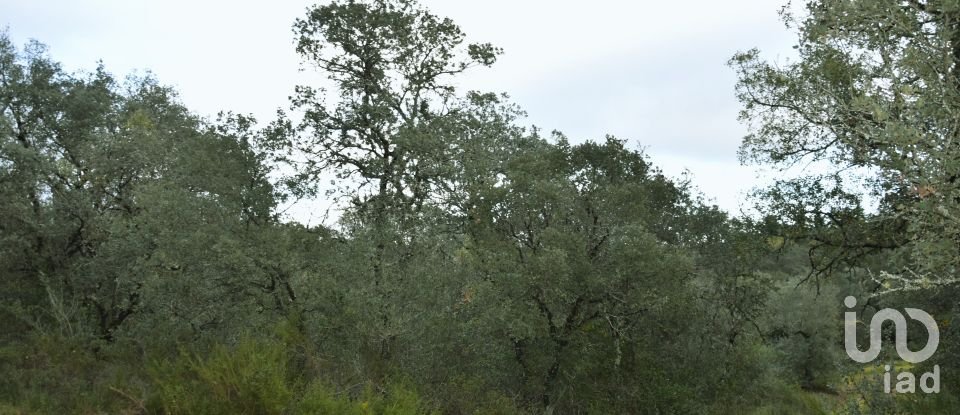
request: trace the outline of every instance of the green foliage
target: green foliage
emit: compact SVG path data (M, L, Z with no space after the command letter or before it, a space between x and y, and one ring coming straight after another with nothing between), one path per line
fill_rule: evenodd
M420 397L414 392L399 385L390 386L385 395L373 392L368 386L360 396L353 400L334 392L327 386L317 382L307 387L303 397L295 412L301 414L322 414L367 415L371 414L398 415L417 415L434 413L426 408Z
M783 65L763 60L757 50L737 54L730 62L739 75L737 94L744 107L740 117L752 128L740 151L744 161L765 163L786 171L798 164L814 163L821 174L783 180L759 193L759 206L772 233L807 251L811 269L804 279L815 283L819 297L798 293L779 295L768 320L779 334L776 343L784 354L784 361L806 389L828 386L842 394L857 394L837 406L840 413L910 413L928 404L934 413L952 404L955 387L935 397L888 395L881 392L877 373L862 373L830 355L837 349L836 321L816 306L821 296L834 305L843 295L855 295L867 304L860 310L865 321L876 309L909 307L922 308L946 322L954 319L957 276L958 172L956 113L960 88L959 15L955 1L864 1L820 0L807 2L804 15L784 14L785 22L798 30L798 59ZM954 330L944 329L937 361L943 365L957 361L956 350L949 346ZM845 372L846 385L835 377Z
M212 414L234 414L238 413L277 414L283 413L290 404L294 393L289 382L287 351L282 344L248 339L243 339L234 347L218 346L206 357L195 356L184 352L176 360L157 363L151 368L159 407L164 413L177 414L207 413Z
M143 408L143 397L149 387L141 374L129 370L127 361L117 356L98 356L89 350L88 345L74 338L51 335L30 334L21 342L7 344L0 348L0 373L4 373L0 385L0 413L95 413L104 411L114 413L136 413Z
M288 343L244 337L233 347L218 345L205 355L184 352L172 359L155 362L150 369L156 395L147 403L160 413L177 414L185 413L226 414L244 413L253 414L392 414L397 415L430 414L429 406L415 391L400 383L390 383L383 392L376 392L370 385L356 396L336 391L324 378L308 378L308 372L298 371L290 351L292 344Z
M337 86L332 92L300 85L291 99L291 110L262 130L252 117L228 113L207 121L189 112L171 89L148 77L118 82L102 67L89 74L67 74L36 42L19 49L0 33L0 325L0 413L500 414L537 413L943 413L956 406L956 372L944 370L943 392L935 396L883 395L876 370L851 365L841 351L842 297L866 298L862 318L883 307L919 304L943 321L941 349L934 364L956 367L960 360L955 279L957 232L956 94L960 65L951 51L960 13L950 2L812 1L800 23L799 61L782 67L764 62L754 50L731 60L739 75L738 93L753 129L742 149L743 158L781 166L812 158L837 169L822 176L783 181L760 193L759 218L733 218L706 202L689 182L668 178L623 139L573 142L557 131L548 137L518 124L523 114L505 95L456 91L454 77L474 66L491 66L502 51L489 44L469 44L458 26L409 0L342 0L312 7L294 25L297 52ZM313 227L279 221L279 203L316 192L332 176L344 209L335 228ZM867 179L859 192L850 165Z
M765 210L787 226L788 236L814 241L812 260L817 277L875 260L874 279L885 286L881 291L912 290L954 284L956 272L958 173L956 110L960 80L960 57L954 48L960 39L954 2L914 1L910 2L821 0L807 3L805 16L786 15L787 22L799 26L798 60L783 66L763 61L756 50L736 55L730 62L739 74L738 95L743 104L742 119L750 123L751 131L741 147L744 160L773 164L781 168L817 160L824 175L781 181L763 195Z
M824 404L824 398L816 396L815 394L786 385L779 385L779 387L772 387L769 393L765 396L760 397L759 401L763 402L762 405L745 413L752 415L802 414L819 415L824 415L832 413L827 410L829 403ZM724 412L732 414L738 412L729 410L728 407Z

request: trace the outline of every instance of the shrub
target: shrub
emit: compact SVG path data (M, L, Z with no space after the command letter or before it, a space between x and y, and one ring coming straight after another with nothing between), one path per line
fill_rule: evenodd
M271 341L258 341L245 338L234 347L219 345L215 347L208 357L204 358L183 352L177 359L155 363L150 370L154 383L156 395L150 404L165 413L174 414L191 414L195 413L214 414L281 414L288 408L295 394L288 373L288 358L284 345Z

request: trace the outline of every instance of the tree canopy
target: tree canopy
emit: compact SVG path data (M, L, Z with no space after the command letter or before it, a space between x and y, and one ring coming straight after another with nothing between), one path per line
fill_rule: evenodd
M666 176L636 142L612 136L572 137L523 125L524 113L505 93L457 90L457 78L469 70L491 70L502 50L488 43L469 43L459 26L411 0L336 0L308 8L292 25L296 52L332 86L300 85L271 121L226 111L211 119L198 116L181 102L176 91L151 76L117 79L102 63L91 72L69 73L36 41L20 47L0 32L0 325L0 413L245 413L269 414L668 413L949 413L957 407L957 279L960 191L957 141L960 137L960 5L950 1L814 0L799 14L784 13L785 23L798 31L797 59L780 65L752 49L730 60L748 134L741 149L742 160L785 169L811 161L825 167L817 174L784 179L756 192L756 215L731 216L706 200L690 180ZM855 364L842 353L844 297L857 297L863 322L882 308L923 307L941 322L941 348L933 361L896 370L943 368L942 392L932 395L883 393L881 368ZM344 200L336 225L314 226L281 220L280 205L303 196ZM336 192L320 195L321 184L333 179ZM896 361L888 349L882 362Z

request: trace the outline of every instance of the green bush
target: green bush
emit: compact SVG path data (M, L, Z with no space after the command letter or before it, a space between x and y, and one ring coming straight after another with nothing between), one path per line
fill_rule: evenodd
M323 379L310 379L291 368L296 367L289 345L279 341L242 338L235 347L219 345L204 357L194 353L183 352L175 358L156 362L149 368L156 392L148 404L152 412L174 414L350 414L416 415L430 413L430 406L411 388L399 383L391 384L380 392L370 384L358 397L336 392L332 386Z
M335 393L329 386L317 381L307 387L295 413L301 414L360 415L419 415L432 413L416 392L400 384L393 384L382 394L375 392L369 385L357 399L352 400L342 394Z
M184 352L175 359L158 362L152 365L150 372L153 379L156 395L150 403L160 412L172 414L277 414L284 413L293 400L295 390L288 375L288 357L284 345L271 341L257 341L244 338L234 347L216 346L208 357L204 358Z
M135 413L142 408L141 397L147 387L136 373L127 369L128 365L104 355L95 353L89 343L80 339L60 336L35 334L27 337L23 341L0 346L0 414L13 413Z

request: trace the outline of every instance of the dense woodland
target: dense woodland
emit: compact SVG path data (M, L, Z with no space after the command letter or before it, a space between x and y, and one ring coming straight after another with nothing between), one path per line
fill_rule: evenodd
M17 46L0 33L0 398L0 413L253 414L645 414L956 413L960 405L960 301L960 0L812 0L801 13L783 12L784 23L797 33L797 60L769 62L760 51L730 52L748 134L740 150L743 162L781 169L812 163L819 166L756 191L754 212L734 217L707 202L690 182L664 176L640 149L644 139L569 137L523 125L523 113L505 94L455 90L458 73L494 69L500 48L468 41L457 25L409 0L339 0L309 8L293 25L294 43L306 66L329 79L334 88L300 85L271 121L224 111L217 119L202 118L184 107L173 90L151 76L117 78L102 65L91 72L69 73L37 42ZM919 307L937 318L941 345L932 359L916 365L904 364L889 346L874 364L855 363L843 351L843 297L855 295L862 320L881 308ZM280 220L280 206L302 198L336 199L342 208L335 226L311 226ZM939 364L942 390L936 394L883 393L883 364L920 373ZM332 180L336 192L319 191ZM914 350L927 339L910 338Z

